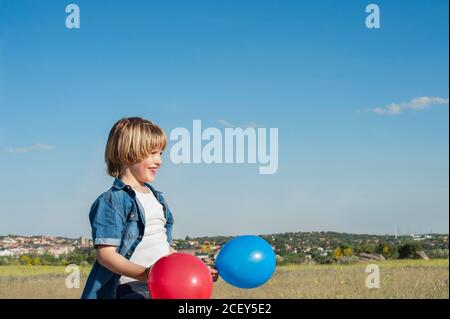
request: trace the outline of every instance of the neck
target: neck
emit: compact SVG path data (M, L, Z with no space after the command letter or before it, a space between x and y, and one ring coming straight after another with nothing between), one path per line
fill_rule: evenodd
M125 170L121 175L119 178L126 184L132 186L130 187L145 186L144 183L139 182L131 173L129 170Z

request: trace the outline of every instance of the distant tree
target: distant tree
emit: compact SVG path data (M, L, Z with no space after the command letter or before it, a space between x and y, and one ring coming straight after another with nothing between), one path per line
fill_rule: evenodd
M380 243L377 247L375 251L377 254L381 254L382 255L386 258L393 258L397 257L398 254L397 249L395 246L388 243Z
M17 258L8 256L3 256L5 257L0 257L0 266L11 265L15 265L19 264L19 262Z
M414 259L418 258L416 252L420 250L420 245L416 242L409 242L399 246L398 251L399 255L399 259Z
M57 265L59 264L59 260L55 257L52 255L48 253L43 253L45 254L41 255L41 265Z
M448 258L449 256L449 250L447 249L442 249L438 248L440 249L434 249L427 252L427 255L431 258Z
M21 265L32 265L32 258L28 255L23 255L21 256L20 256L19 260Z
M91 249L88 253L87 260L86 258L87 263L91 265L95 263L96 259L96 253L95 249Z
M206 244L202 244L201 246L200 244L200 252L203 254L208 254L212 253L212 250L211 245Z
M362 244L358 249L359 252L362 252L372 254L376 252L376 249L377 245L375 244L369 243L365 243L367 244Z
M59 257L59 263L57 264L65 266L69 265L69 263L66 257L62 256Z
M76 249L67 255L67 260L68 264L74 264L79 265L82 263L80 262L86 261L87 258L88 260L89 255L78 249Z
M333 255L336 260L340 260L338 259L342 258L343 254L343 252L341 248L342 247L337 247L334 251Z
M331 256L326 256L318 255L314 257L314 261L320 264L329 264L333 263L333 257Z
M41 258L37 256L35 257L33 257L31 263L33 265L41 265Z
M299 254L296 254L292 253L283 257L283 262L284 264L289 263L302 263L304 261L304 257Z
M348 257L353 255L353 251L351 247L347 247L343 249L343 255Z

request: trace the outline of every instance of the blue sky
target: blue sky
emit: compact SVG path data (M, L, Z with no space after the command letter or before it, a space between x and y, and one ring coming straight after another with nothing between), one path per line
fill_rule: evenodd
M292 231L332 230L359 233L392 233L396 225L400 232L448 232L449 219L448 24L448 1L376 1L381 10L381 29L366 29L365 1L71 1L80 7L81 29L67 29L65 25L67 1L0 1L0 163L3 181L0 185L0 234L44 234L74 237L91 234L88 219L89 207L98 195L111 186L112 179L106 175L103 154L107 135L114 122L125 116L143 116L161 125L168 132L177 127L191 128L193 119L202 119L202 125L224 129L223 120L238 126L254 123L261 127L279 128L279 169L275 175L259 175L255 164L173 164L165 152L163 167L154 186L163 191L175 215L174 237L213 235L259 234ZM401 110L398 114L388 114L397 107Z

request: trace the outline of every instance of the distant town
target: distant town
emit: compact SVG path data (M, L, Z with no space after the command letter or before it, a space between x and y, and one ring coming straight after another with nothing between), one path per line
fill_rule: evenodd
M272 247L276 255L278 263L331 263L335 262L348 263L375 260L410 258L448 258L449 253L448 234L377 235L352 234L332 232L292 232L279 234L261 235ZM11 264L44 265L79 263L92 264L95 260L95 251L92 244L92 240L84 237L74 239L62 237L44 236L31 236L7 235L0 237L0 265ZM208 263L212 263L221 247L234 237L221 236L192 238L188 237L181 239L175 239L171 245L175 250L192 254Z

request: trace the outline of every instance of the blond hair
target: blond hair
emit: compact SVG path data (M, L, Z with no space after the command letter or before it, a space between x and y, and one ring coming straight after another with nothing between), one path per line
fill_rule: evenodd
M105 161L107 165L107 171L110 176L119 178L123 165L127 165L137 163L145 159L155 150L164 150L167 144L167 138L162 128L155 124L149 121L139 117L131 117L127 118L123 118L116 122L110 131L105 150Z

